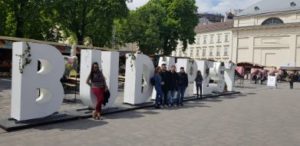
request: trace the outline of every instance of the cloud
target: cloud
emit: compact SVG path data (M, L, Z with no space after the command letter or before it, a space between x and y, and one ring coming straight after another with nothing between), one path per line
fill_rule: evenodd
M239 9L244 9L253 4L261 0L196 0L196 4L199 12L205 12L220 13L224 13L230 10ZM147 0L133 0L133 2L132 3L128 3L128 7L132 10L145 4L149 1Z

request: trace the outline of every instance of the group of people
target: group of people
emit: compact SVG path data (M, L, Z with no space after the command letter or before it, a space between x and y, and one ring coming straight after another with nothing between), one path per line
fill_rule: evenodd
M251 80L254 80L254 83L257 84L259 80L261 85L265 81L266 81L268 76L275 76L277 77L277 81L288 81L290 85L290 89L293 89L293 83L299 81L300 77L299 72L295 71L288 71L274 68L270 70L262 69L257 69L253 68L255 69L251 69Z
M258 82L259 80L261 85L262 84L267 80L268 73L268 70L262 69L252 69L251 72L251 79L255 81L254 82L256 85Z
M175 105L179 106L183 106L183 99L187 88L189 84L188 76L183 66L180 68L180 72L176 72L176 66L174 65L171 66L170 70L167 70L166 64L162 64L161 67L157 67L155 70L155 75L150 79L154 82L153 84L155 88L156 92L155 107L157 108L161 108L161 106L167 106L171 107ZM101 115L102 104L104 104L104 99L105 93L108 89L104 76L102 72L99 67L98 63L92 63L92 68L89 76L88 77L86 82L91 88L92 93L96 96L97 100L96 106L94 111L93 111L92 115L94 119L100 119ZM197 98L202 98L202 84L203 78L201 72L202 71L198 71L195 81L197 89Z
M166 106L171 107L175 105L179 106L183 106L183 100L185 93L186 90L189 84L188 76L186 72L185 71L184 67L180 67L180 71L176 73L176 66L174 65L171 66L170 70L167 70L167 68L166 64L162 64L161 66L156 67L154 76L151 79L153 85L156 91L155 106L157 108L161 108L161 106ZM203 78L200 71L197 71L197 76L195 80L197 87L197 98L202 98L202 84Z

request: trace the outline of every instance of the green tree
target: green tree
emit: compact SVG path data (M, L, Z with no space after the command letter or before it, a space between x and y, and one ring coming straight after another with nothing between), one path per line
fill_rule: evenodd
M5 10L3 6L4 6L4 5L3 1L0 1L0 11L1 9L0 14L0 35L4 35L4 30L6 18L6 10L5 12L6 8Z
M197 8L195 4L195 0L150 0L147 4L140 8L136 10L131 12L127 19L118 21L117 25L117 30L118 34L117 36L121 43L132 42L137 42L140 48L143 52L148 54L152 54L159 51L164 55L169 55L176 47L179 41L183 42L184 49L186 49L188 43L193 43L195 35L194 29L198 22L197 12Z
M126 4L126 0L57 0L51 2L51 12L49 17L54 20L55 24L69 36L73 35L76 39L78 44L83 45L85 37L91 38L93 45L101 46L106 46L111 44L113 28L113 23L116 18L121 18L127 16L128 12L128 9Z
M29 38L38 39L43 39L47 32L48 33L51 26L47 19L42 15L46 13L45 10L45 1L43 0L0 0L1 10L1 11L4 10L0 19L2 20L0 24L1 28L2 28L0 31L1 35Z

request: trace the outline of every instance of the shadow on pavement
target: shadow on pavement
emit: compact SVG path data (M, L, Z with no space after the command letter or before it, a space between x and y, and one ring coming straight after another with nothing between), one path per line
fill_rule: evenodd
M35 127L34 129L43 130L50 130L57 129L61 131L72 130L87 130L94 127L102 126L107 124L109 123L103 120L84 119L81 120L79 120L67 122L55 124L52 124L44 126Z
M0 92L2 92L4 90L10 90L11 88L11 80L7 79L0 79Z

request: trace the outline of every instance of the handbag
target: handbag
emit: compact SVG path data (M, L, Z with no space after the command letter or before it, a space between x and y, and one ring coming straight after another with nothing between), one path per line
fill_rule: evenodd
M104 93L104 100L103 104L104 106L108 103L110 96L110 91L108 90L107 89Z

